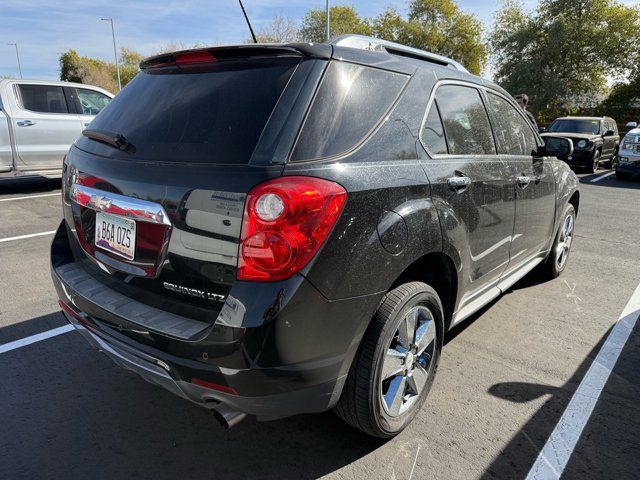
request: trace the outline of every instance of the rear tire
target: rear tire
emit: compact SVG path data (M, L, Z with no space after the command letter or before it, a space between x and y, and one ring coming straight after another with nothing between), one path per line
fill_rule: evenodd
M565 269L570 252L574 235L576 213L574 208L571 204L567 204L562 215L562 221L557 232L550 252L544 265L545 274L547 278L552 279L557 278Z
M368 327L352 366L341 396L335 408L337 415L347 423L374 437L390 438L401 432L414 418L424 402L433 382L440 356L443 334L443 310L438 295L431 287L421 282L410 282L402 285L387 293Z
M615 169L617 161L616 161L618 154L618 148L616 148L613 154L609 163L609 168L613 170Z

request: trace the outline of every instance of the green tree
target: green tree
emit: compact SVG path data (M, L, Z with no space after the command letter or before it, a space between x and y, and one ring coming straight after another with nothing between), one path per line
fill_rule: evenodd
M130 82L139 71L139 64L145 57L141 54L129 48L122 48L120 52L120 67L121 81L123 86Z
M616 119L620 128L623 128L626 123L631 121L638 122L640 119L640 72L639 72L624 82L620 82L614 85L609 95L597 108L597 112L604 112Z
M560 114L577 112L596 105L597 99L606 94L607 78L622 79L631 75L632 60L640 53L640 15L636 8L625 6L614 0L543 0L534 12L525 12L521 4L513 0L507 0L497 15L495 25L490 37L496 71L496 80L505 88L514 94L525 92L531 97L531 109L540 115L545 122Z
M344 34L355 34L370 35L372 30L368 22L360 17L354 8L349 6L334 6L330 8L330 31L332 37ZM326 41L326 14L325 10L321 10L311 9L305 16L302 21L302 25L300 31L300 35L304 41L318 43Z
M473 15L461 11L454 0L414 0L409 3L408 19L404 19L393 9L386 10L372 21L374 35L378 37L449 57L460 62L471 72L479 75L486 64L487 56L487 48L482 39L483 29L481 22Z
M361 18L353 7L337 6L331 8L330 19L332 37L342 34L356 34L371 35L453 58L466 66L471 72L479 75L487 61L487 49L482 39L483 30L482 25L476 17L460 10L454 0L413 0L408 3L409 8L408 17L404 18L395 9L389 8L373 19ZM306 41L321 42L325 40L326 19L324 10L310 10L302 21L301 36Z
M113 93L117 92L118 87L115 69L115 65L104 61L87 57L81 56L74 50L70 50L61 54L59 59L61 75L60 73L60 80L94 85L105 89Z
M98 86L114 93L118 90L116 67L114 63L79 55L76 50L70 50L61 54L59 59L61 80ZM123 87L139 72L139 64L144 57L139 53L132 49L126 48L122 48L119 57L121 80Z

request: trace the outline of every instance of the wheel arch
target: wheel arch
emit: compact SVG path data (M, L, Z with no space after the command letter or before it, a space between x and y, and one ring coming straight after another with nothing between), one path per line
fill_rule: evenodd
M568 201L568 203L572 205L574 208L577 216L579 210L580 200L580 193L577 189L571 196Z
M418 258L405 268L399 277L394 281L389 290L391 290L402 284L414 281L419 281L425 283L433 288L438 295L442 304L444 313L444 332L448 330L456 304L458 287L458 271L453 260L449 256L442 252L432 252Z

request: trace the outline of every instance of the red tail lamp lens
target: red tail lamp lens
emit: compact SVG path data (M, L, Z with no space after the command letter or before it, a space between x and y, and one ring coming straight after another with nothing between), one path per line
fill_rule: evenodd
M277 281L289 278L307 265L327 238L342 211L347 195L343 187L333 182L311 177L281 177L259 185L249 192L245 205L239 255L238 280L267 281Z

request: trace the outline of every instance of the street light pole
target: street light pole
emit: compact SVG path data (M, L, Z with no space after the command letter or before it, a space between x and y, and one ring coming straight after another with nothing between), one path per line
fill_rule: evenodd
M328 42L330 39L330 11L329 0L326 0L326 41Z
M7 45L16 47L15 48L16 54L19 70L20 77L22 80L23 76L22 73L20 60L17 43L8 43Z
M113 18L101 18L102 21L106 21L110 22L111 26L113 43L114 57L116 68L117 73L118 87L120 91L122 88L120 73L118 58L117 53L115 34L114 27Z

